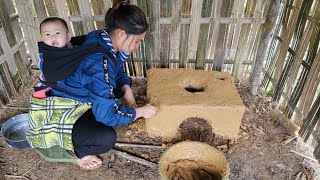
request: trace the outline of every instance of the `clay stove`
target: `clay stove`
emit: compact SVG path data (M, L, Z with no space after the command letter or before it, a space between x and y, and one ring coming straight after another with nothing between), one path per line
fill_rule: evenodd
M188 69L150 69L147 73L147 96L151 103L159 109L155 117L150 118L145 121L145 128L150 137L159 136L169 140L175 137L177 133L179 125L185 120L191 117L195 117L205 119L212 127L213 133L231 139L237 139L241 121L245 108L235 86L231 76L227 73L219 72Z

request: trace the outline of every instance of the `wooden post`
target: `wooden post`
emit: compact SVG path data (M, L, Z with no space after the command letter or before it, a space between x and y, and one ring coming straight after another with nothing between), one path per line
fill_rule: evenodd
M279 14L280 7L281 3L280 0L272 0L271 5L271 6L268 11L265 24L263 27L264 27L264 29L262 37L262 41L259 46L257 55L253 70L253 71L250 84L250 90L253 95L257 94L258 89L260 82L261 74L263 67L263 63L266 59L269 51L270 43L273 37L272 38L274 31L274 27L277 17Z

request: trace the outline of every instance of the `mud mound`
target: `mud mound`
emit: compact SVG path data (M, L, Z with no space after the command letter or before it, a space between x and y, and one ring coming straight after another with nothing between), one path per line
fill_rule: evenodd
M183 121L179 127L178 136L180 141L190 140L193 141L198 141L208 143L210 144L212 141L214 134L213 134L211 125L205 120L201 118L193 117L191 117Z

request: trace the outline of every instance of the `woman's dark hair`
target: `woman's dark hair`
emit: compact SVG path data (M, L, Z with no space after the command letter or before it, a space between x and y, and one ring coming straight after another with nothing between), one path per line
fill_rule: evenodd
M134 34L136 35L144 33L147 29L148 26L145 14L144 13L140 8L134 5L130 5L130 1L128 0L114 0L114 2L113 7L109 9L107 13L106 12L105 21L108 34L118 28L123 30L128 34Z
M60 22L66 29L68 33L69 31L66 21L61 18L57 17L49 17L47 18L40 23L40 32L41 34L42 27L44 24L52 22Z

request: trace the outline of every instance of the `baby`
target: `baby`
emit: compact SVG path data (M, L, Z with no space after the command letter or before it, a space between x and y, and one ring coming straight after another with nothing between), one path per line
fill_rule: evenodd
M69 42L71 38L67 24L63 19L56 17L50 17L41 22L40 27L40 31L41 37L44 43L50 46L57 47L59 48L71 46L70 42Z
M42 21L40 25L40 33L43 43L49 46L60 48L72 48L72 44L70 42L71 38L67 24L64 20L58 17L49 17ZM46 80L43 74L42 67L43 61L43 54L39 52L38 56L39 60L39 64L40 73L39 78L36 79L34 83L34 88L36 92L33 95L34 97L43 98L45 97L45 92L49 89L42 82Z

